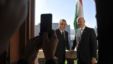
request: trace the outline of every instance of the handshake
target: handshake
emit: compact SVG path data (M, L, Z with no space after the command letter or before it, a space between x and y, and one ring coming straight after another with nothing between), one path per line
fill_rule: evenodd
M66 50L66 54L65 55L66 59L77 59L77 56L76 51L72 50Z

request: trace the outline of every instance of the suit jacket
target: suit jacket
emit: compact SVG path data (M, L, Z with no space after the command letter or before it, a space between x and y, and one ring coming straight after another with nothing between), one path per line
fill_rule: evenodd
M96 57L97 44L96 35L93 29L91 28L85 27L85 28L81 36L81 39L78 46L77 51L77 55L78 59L80 59L85 62L90 62L92 57ZM72 49L74 49L77 43L76 42L76 37L75 40L74 40Z
M66 30L64 34L65 36L65 37L64 39L59 29L56 30L57 37L59 42L58 42L56 50L56 54L54 54L58 57L62 57L65 56L65 52L66 48L69 49L70 47L69 48L68 36L68 32Z

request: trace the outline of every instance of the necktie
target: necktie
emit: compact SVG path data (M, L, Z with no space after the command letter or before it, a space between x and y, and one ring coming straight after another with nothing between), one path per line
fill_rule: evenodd
M66 33L62 32L62 35L65 40L65 34Z
M81 39L81 30L79 30L78 35L78 43Z
M76 48L78 48L81 38L82 34L82 29L80 29L79 31L78 29L77 38L77 44Z
M83 29L80 29L80 38L81 40L82 32Z

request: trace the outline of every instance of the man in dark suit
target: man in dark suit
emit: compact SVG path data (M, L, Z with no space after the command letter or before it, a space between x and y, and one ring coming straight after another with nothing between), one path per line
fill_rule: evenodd
M59 28L57 29L56 30L57 37L59 42L58 42L56 50L56 54L55 54L58 59L58 64L64 64L65 60L65 52L66 48L69 49L68 35L68 34L67 30L66 32L65 29L67 25L66 20L65 19L61 19L59 24Z
M96 59L96 55L97 51L96 53L97 49L97 44L96 35L93 29L85 26L85 21L83 17L79 17L78 20L77 24L78 22L78 27L75 38L72 49L74 49L76 45L77 53L78 62L76 63L81 64L95 64L97 62Z

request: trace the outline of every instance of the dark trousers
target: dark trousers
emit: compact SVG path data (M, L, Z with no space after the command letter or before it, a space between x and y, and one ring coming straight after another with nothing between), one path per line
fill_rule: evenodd
M83 62L83 61L78 59L77 62L77 64L91 64L89 60L89 62Z
M46 64L57 64L56 60L54 59L48 59L50 60L46 60L45 63Z
M58 64L65 64L65 58L60 58L57 60Z
M67 59L67 64L74 64L74 59Z
M65 64L65 55L61 54L63 55L56 56L57 58L57 64Z

